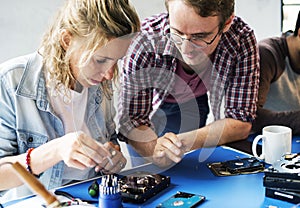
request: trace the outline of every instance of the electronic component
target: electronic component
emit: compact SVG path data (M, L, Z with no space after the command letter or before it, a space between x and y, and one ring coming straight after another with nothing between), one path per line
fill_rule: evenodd
M158 205L157 208L169 208L173 207L186 208L192 208L197 206L205 200L205 197L201 195L191 193L183 192L177 192L177 193L168 199Z
M170 177L157 174L153 174L146 172L136 172L136 173L126 176L123 177L119 179L120 188L123 201L127 201L135 203L142 203L144 202L166 188L170 185Z
M271 166L265 170L265 174L263 180L263 184L265 187L272 188L282 188L296 191L300 192L300 156L297 154L285 154L281 160L275 163Z
M286 189L278 188L266 188L265 196L266 195L268 197L277 199L285 201L292 203L297 204L300 202L300 192L297 192Z
M214 175L219 176L228 176L242 174L247 174L260 172L264 170L264 167L263 162L261 162L257 159L255 157L251 157L249 158L242 158L221 162L209 163L207 164L208 168L212 171Z
M293 203L300 203L300 158L299 154L285 154L281 160L276 162L271 166L264 171L265 174L263 178L263 184L266 188L266 196L269 197L286 201Z

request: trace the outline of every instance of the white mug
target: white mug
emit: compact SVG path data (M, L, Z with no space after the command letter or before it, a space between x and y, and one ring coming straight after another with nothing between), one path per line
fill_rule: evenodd
M291 128L285 126L275 125L270 125L272 126L267 126L263 128L262 133L262 135L257 135L252 144L252 151L253 155L259 159L263 160L266 162L264 163L272 164L278 160L280 160L283 155L289 153L291 153L292 133L292 132ZM258 143L261 138L262 140L262 153L259 157L256 150L257 143Z

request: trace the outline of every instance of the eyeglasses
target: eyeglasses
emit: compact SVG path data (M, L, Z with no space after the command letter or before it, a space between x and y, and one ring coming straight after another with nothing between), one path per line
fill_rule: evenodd
M186 38L182 37L179 35L175 33L170 33L166 34L166 37L173 42L178 45L182 45L182 43L186 40L190 42L194 47L199 48L205 48L212 44L215 40L218 35L220 34L220 30L218 30L217 34L214 36L212 40L208 42L200 38L195 36L190 38Z

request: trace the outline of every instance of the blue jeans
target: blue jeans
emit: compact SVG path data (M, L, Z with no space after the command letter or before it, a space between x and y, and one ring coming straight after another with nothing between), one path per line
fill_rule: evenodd
M200 128L205 126L209 111L208 98L207 93L194 99L188 101L184 103L168 103L166 102L162 104L157 112L153 116L151 120L155 127L155 131L158 136L161 136L168 132L172 132L176 134L186 132Z

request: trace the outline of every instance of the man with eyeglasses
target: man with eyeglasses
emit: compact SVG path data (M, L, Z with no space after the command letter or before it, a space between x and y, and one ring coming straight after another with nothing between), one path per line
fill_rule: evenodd
M252 29L240 18L234 15L234 0L165 0L167 12L147 18L143 21L141 32L132 43L127 57L123 60L119 102L119 138L128 141L133 163L137 161L139 155L163 167L171 165L180 161L184 153L204 147L210 147L244 139L248 136L255 116L259 74L259 62L256 38ZM211 124L205 124L209 114L208 93L212 112L215 119ZM224 99L224 117L221 116L220 108Z

